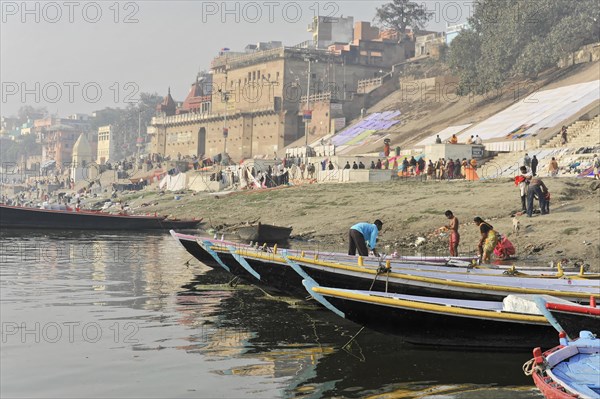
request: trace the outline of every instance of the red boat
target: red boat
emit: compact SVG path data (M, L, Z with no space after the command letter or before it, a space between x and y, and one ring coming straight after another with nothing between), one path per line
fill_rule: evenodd
M581 331L578 339L568 342L563 332L560 336L560 345L543 353L540 348L534 348L533 353L534 358L527 362L523 367L525 374L532 375L535 384L546 399L600 399L600 375L598 368L600 361L600 341L590 331Z
M0 203L0 228L46 229L61 230L134 230L157 229L189 229L198 227L203 219L189 219L185 220L169 219L164 216L154 215L138 215L112 214L99 211L77 210L68 209L64 210L52 210L5 205Z

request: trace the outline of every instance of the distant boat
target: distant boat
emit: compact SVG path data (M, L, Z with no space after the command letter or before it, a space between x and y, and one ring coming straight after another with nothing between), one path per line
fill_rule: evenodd
M596 338L590 331L581 331L578 339L569 342L562 336L560 340L560 345L543 353L540 347L533 349L533 359L524 364L523 369L526 375L532 375L534 382L546 399L600 399L600 373L599 369L600 361L600 339Z
M239 228L237 233L240 238L245 241L252 241L262 243L275 243L284 241L289 239L292 229L291 227L283 227L259 223L255 225Z
M169 219L164 216L154 215L136 215L112 214L99 211L79 210L57 210L12 206L0 204L0 228L46 229L75 230L134 230L157 229L187 229L196 228L203 220L191 219L187 220Z

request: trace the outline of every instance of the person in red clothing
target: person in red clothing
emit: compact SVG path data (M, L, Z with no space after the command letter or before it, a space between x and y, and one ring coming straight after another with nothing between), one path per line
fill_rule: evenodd
M446 226L450 232L449 241L449 248L451 256L458 256L458 248L460 241L460 236L458 231L459 227L459 223L458 219L454 216L452 211L448 210L445 213L445 215L450 221L449 225Z

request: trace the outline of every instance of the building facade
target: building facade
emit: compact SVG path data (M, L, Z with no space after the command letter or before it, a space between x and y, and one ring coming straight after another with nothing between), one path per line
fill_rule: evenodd
M114 160L115 152L115 141L113 136L114 132L112 125L108 125L106 126L102 126L98 128L97 162L100 164L104 164L107 162Z
M227 152L234 161L259 155L271 156L304 137L310 143L331 132L332 120L352 119L346 110L357 110L351 103L355 98L359 81L379 76L407 58L414 49L414 43L400 43L392 37L375 34L380 31L366 23L357 23L352 44L332 45L325 49L302 47L280 47L262 46L265 50L258 50L259 46L248 46L245 53L222 52L212 62L210 73L212 81L209 90L203 89L203 80L197 78L182 106L178 107L169 92L157 109L157 116L153 119L148 132L151 137L151 152L167 156L213 156ZM315 111L316 121L302 116L307 109Z
M312 23L308 27L308 32L313 33L312 47L324 49L333 44L347 44L353 41L354 35L354 17L335 17L315 16Z

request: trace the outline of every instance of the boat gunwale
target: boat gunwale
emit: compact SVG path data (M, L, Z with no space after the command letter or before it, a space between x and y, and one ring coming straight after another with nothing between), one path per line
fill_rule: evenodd
M166 216L138 215L129 215L113 214L105 212L100 211L84 210L70 210L53 210L49 209L33 208L13 206L8 205L0 204L0 207L2 207L28 212L41 212L59 214L70 215L93 216L98 216L118 218L136 218L141 219L161 221L166 219Z
M391 307L414 311L423 311L433 313L472 318L517 322L528 324L550 325L544 316L492 310L486 310L472 309L463 307L428 303L396 298L390 298L379 296L360 293L355 290L343 290L327 287L312 287L312 291L322 295L352 301L357 301L370 304L383 305Z

